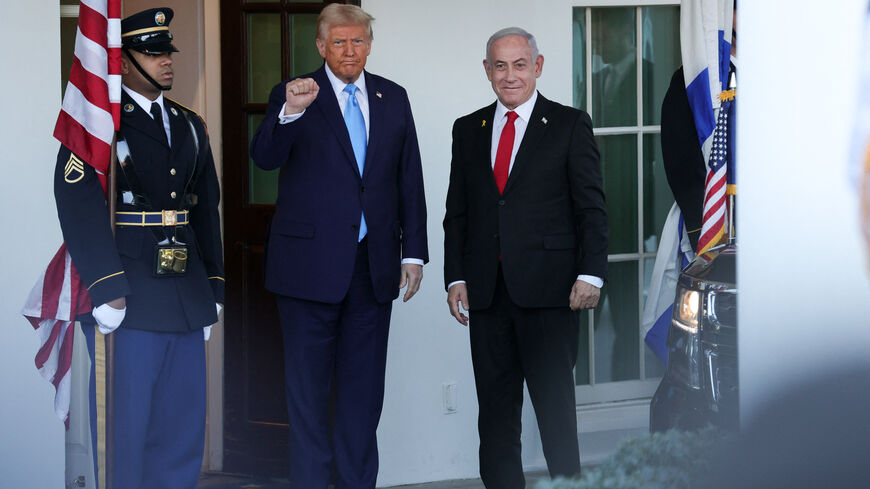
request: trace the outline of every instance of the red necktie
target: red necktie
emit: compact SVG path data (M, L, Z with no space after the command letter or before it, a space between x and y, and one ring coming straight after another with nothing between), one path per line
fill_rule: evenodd
M510 162L515 138L515 129L514 122L517 117L516 111L507 112L508 121L502 131L498 145L495 162L493 169L495 180L500 193L503 193L508 178Z

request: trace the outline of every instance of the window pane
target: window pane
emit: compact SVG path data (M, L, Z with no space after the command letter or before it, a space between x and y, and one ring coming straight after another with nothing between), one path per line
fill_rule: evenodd
M659 125L661 120L661 105L673 74L681 64L679 28L679 7L673 6L664 6L660 7L646 7L642 9L643 69L643 109L645 125Z
M658 359L649 347L644 343L645 379L658 378L663 376L665 367ZM651 280L652 273L655 262L655 258L648 258L644 260L644 288L643 296L645 305Z
M267 102L270 91L275 85L281 81L281 37L280 14L260 13L262 14L247 14L248 64L248 102Z
M608 222L610 237L609 253L637 253L637 219L638 188L637 161L637 135L618 135L616 136L604 136L596 138L600 153L605 193L607 202Z
M586 50L586 8L576 7L573 10L573 101L574 107L588 112L587 99Z
M290 14L291 44L291 76L297 76L314 71L319 68L323 61L316 47L315 40L318 14Z
M674 201L673 195L668 184L664 168L661 146L661 135L657 133L643 135L644 147L644 204L643 208L644 216L644 252L656 252L661 238L660 234Z
M268 171L262 170L254 164L252 159L249 158L249 202L255 204L275 204L277 199L278 187L278 179L279 171L274 170ZM264 116L264 114L252 114L248 116L248 147L250 143Z
M592 10L592 105L593 109L592 117L596 127L630 126L637 125L637 85L636 34L635 7L626 8L596 8Z
M608 264L608 280L602 289L600 301L595 316L595 383L639 379L639 306L638 283L638 262L632 260L626 262L612 262Z

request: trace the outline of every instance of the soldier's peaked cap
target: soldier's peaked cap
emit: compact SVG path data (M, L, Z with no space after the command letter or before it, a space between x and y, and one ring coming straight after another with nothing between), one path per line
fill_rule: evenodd
M149 9L131 15L121 20L121 27L122 47L153 55L178 52L177 48L172 45L173 36L169 30L169 26L174 14L173 9L166 7Z

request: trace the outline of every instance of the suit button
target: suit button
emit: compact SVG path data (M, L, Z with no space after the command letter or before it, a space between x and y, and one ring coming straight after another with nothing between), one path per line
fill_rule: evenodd
M174 176L177 173L175 168L173 168L170 170L170 174Z
M493 238L498 239L499 235L500 234L497 233L493 234Z
M361 191L363 194L366 190L366 187L364 186L361 187Z
M173 191L170 193L170 197L173 199L175 199L177 194L175 193L177 192Z
M499 200L498 203L499 206L504 206L506 204L505 200Z

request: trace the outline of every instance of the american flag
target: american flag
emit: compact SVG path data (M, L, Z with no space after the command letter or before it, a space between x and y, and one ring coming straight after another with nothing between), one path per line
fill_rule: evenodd
M36 366L43 377L54 385L56 392L54 405L56 414L69 426L70 370L73 348L75 318L79 314L90 311L91 305L87 292L73 266L65 244L59 249L43 274L32 289L22 310L22 314L29 320L40 339L40 346L35 359Z
M105 192L113 138L120 122L121 72L121 41L120 28L121 0L82 0L79 7L79 20L75 43L73 64L53 136L97 171ZM55 411L68 427L69 418L70 372L76 315L91 311L90 300L64 244L59 249L31 291L21 313L29 320L39 336L41 345L36 356L35 363L41 374L56 387Z
M120 24L121 0L84 0L80 2L78 30L76 37L73 64L54 132L54 136L80 158L102 174L101 181L105 185L105 175L111 161L111 147L114 134L119 128L120 120L121 74L121 45Z
M731 143L733 136L733 115L730 110L733 103L733 92L725 91L722 96L723 100L717 118L709 160L706 181L701 235L698 241L698 255L702 254L722 242L726 234L726 214L727 210L726 197L726 178L729 162L733 157L733 147Z

